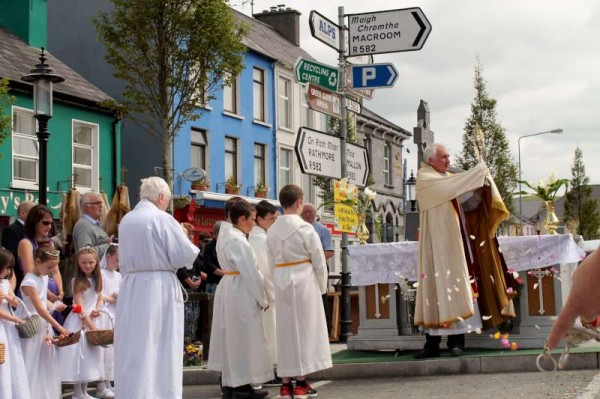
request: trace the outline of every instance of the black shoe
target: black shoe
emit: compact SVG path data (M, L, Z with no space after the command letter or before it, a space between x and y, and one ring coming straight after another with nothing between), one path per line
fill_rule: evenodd
M450 348L450 352L452 356L457 357L459 357L463 355L464 354L464 350L460 347L457 346L457 347Z
M435 358L440 357L440 353L439 349L437 350L428 349L424 349L414 354L414 358L417 359Z
M230 399L232 398L233 390L233 389L234 388L221 386L221 397L224 399Z

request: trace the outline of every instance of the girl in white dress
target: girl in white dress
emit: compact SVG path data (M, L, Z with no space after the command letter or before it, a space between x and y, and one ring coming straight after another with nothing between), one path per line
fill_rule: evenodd
M63 327L51 316L48 309L63 311L65 307L62 303L54 304L47 300L48 282L48 274L57 267L59 259L59 253L49 244L39 246L33 255L34 265L33 271L26 274L20 286L21 295L29 313L40 315L40 331L35 336L21 340L21 344L31 398L40 399L56 399L61 397L61 390L60 379L56 349L51 343L50 331L53 326L63 337L70 334L69 330Z
M24 363L20 340L15 325L24 322L10 313L9 306L16 307L19 303L14 294L10 286L9 277L14 266L14 256L7 250L0 247L0 342L5 345L5 363L0 365L0 398L25 399L30 399L30 394L28 385L23 383L27 380L27 375Z
M76 276L73 280L73 305L80 305L83 309L81 315L71 312L65 321L64 327L74 331L83 328L79 343L59 348L58 353L60 369L60 380L64 383L73 384L74 388L73 399L88 399L92 398L87 392L87 386L90 381L97 381L101 379L101 368L103 364L102 347L90 345L85 337L85 330L93 330L97 328L95 322L103 305L102 294L102 279L97 252L92 247L84 247L77 252L76 259L78 268Z
M110 314L100 316L99 328L106 329L111 329L113 326L108 318L112 318L113 322L116 310L116 305L120 284L122 280L121 274L117 271L119 259L118 244L110 243L101 262L102 268L102 280L103 288L102 292L104 303L104 309ZM104 373L101 377L105 380L98 383L97 387L98 397L109 398L115 397L111 387L110 381L114 379L114 346L103 348L104 356Z

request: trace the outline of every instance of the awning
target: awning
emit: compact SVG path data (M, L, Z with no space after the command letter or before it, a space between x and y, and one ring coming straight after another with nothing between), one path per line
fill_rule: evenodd
M281 205L279 201L266 198L249 197L238 195L233 195L220 193L204 191L199 191L191 190L192 193L195 194L195 200L197 204L207 207L214 208L223 208L225 202L231 198L236 197L242 198L252 204L258 204L261 200L266 200L270 203L279 208L281 208Z

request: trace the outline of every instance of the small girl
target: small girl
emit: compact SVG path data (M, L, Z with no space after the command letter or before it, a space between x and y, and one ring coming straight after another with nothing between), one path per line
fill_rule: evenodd
M0 342L5 344L5 363L0 366L0 398L27 399L31 398L28 385L23 383L28 380L22 353L20 339L14 324L21 324L22 320L10 313L9 306L16 307L19 303L14 294L10 285L10 279L14 265L14 256L7 250L0 247Z
M76 277L72 280L73 304L80 305L83 309L81 315L71 312L64 323L65 328L75 331L81 328L92 330L96 330L95 320L99 315L103 305L102 294L102 279L97 252L92 247L83 247L76 253L77 270ZM73 399L85 399L90 397L87 393L88 382L100 380L101 374L100 370L103 363L102 348L88 344L83 332L79 343L59 348L58 353L60 372L60 380L64 383L73 384L74 388Z
M121 274L117 271L119 259L119 249L118 244L110 243L101 262L102 267L103 299L105 303L105 309L109 314L108 316L104 315L100 318L100 328L105 329L112 329L113 326L108 318L114 319L119 289L122 279ZM104 373L101 377L104 381L99 382L97 386L97 396L104 398L114 398L114 393L112 390L110 381L114 379L114 347L110 346L103 349L104 355Z
M48 282L48 274L58 266L59 254L51 245L45 244L37 248L33 256L33 270L27 273L20 286L21 296L29 312L40 316L40 332L31 338L21 339L21 344L31 398L40 399L55 399L61 397L61 389L57 355L55 347L49 343L48 335L51 325L64 337L70 334L68 330L60 325L51 315L48 310L51 309L64 310L65 306L61 303L56 305L47 300Z

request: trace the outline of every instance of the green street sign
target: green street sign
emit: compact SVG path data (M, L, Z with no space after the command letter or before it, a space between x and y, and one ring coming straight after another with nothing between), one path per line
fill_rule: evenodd
M338 88L339 74L338 69L319 63L299 58L295 64L295 78L297 82L303 84L312 83L334 92L336 92Z

